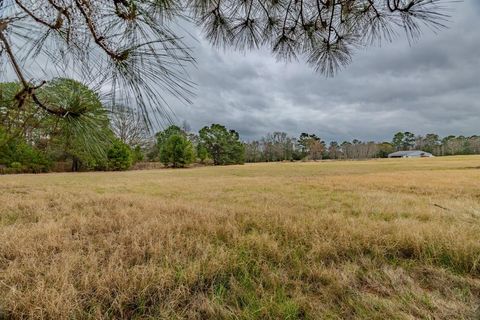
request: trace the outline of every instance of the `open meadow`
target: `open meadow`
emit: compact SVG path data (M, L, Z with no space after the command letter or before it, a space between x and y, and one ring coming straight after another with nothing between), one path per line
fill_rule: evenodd
M445 158L249 164L241 166L205 167L191 169L0 176L0 318L77 319L465 319L479 319L480 312L480 156L443 157Z

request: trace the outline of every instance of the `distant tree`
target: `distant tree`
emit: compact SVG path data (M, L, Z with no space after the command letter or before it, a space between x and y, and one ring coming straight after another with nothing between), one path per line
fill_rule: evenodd
M308 152L309 146L312 140L321 140L314 134L309 134L304 132L302 133L301 133L297 141L298 146L299 146L301 151L306 155Z
M480 154L480 136L478 136L474 135L474 136L469 137L468 141L470 148L472 154Z
M328 148L328 157L331 159L339 159L341 155L341 151L338 142L334 141L331 141Z
M311 160L321 160L323 157L323 153L325 149L325 143L319 139L310 139L308 143L308 158Z
M196 154L201 163L203 163L207 160L209 155L208 152L207 148L201 143L198 143L196 146Z
M442 155L454 155L455 151L454 144L455 146L454 139L457 137L453 135L450 135L445 137L441 140L442 150Z
M276 154L276 158L281 161L292 160L294 145L295 140L294 138L290 138L287 133L278 131L273 133L273 138L275 146Z
M372 141L367 142L363 142L357 139L353 139L352 142L345 141L341 144L341 148L342 154L344 159L365 159L378 157L379 148L378 144Z
M415 134L414 134L410 132L404 132L403 146L403 150L411 150L415 145Z
M170 136L175 135L181 135L186 136L186 134L179 126L175 125L171 125L162 131L159 131L156 135L158 148L162 148L161 147Z
M415 146L416 140L415 134L412 133L407 131L405 132L397 132L394 136L392 140L392 143L397 151L402 150L411 150Z
M128 170L131 166L133 162L134 158L131 148L124 142L117 138L113 140L112 144L107 152L107 170L118 171Z
M236 164L243 164L245 160L245 148L243 144L239 139L239 134L234 130L227 130L225 126L218 124L212 124L210 127L206 126L200 130L199 135L201 145L207 150L215 165Z
M190 125L185 121L182 125L182 130L184 133L188 141L190 141L193 147L194 154L194 158L199 160L201 163L205 163L208 157L208 153L206 149L201 145L199 135L191 131Z
M277 132L269 133L261 139L256 146L257 150L261 152L262 161L279 161L292 160L293 158L295 139L288 136L288 134L284 132L276 131Z
M261 142L255 140L245 144L245 161L248 162L255 162L264 161L264 158L262 154L261 146Z
M394 136L392 140L392 144L395 148L398 151L402 149L403 147L404 138L405 136L403 132L397 132Z
M363 142L363 146L361 156L362 159L366 159L378 157L378 144L373 141L369 141L364 143Z
M159 161L159 148L157 144L157 140L156 137L150 137L145 148L145 156L147 161L152 161L150 162Z
M301 153L303 158L308 156L313 160L321 159L321 154L324 149L324 142L318 137L315 134L301 133L297 141Z
M442 155L450 155L467 154L471 154L475 144L471 144L474 140L472 138L468 138L464 136L457 136L449 135L451 136L443 137L441 145Z
M415 147L416 149L425 151L433 154L438 152L438 148L440 145L440 139L438 135L436 134L430 133L423 136L417 136L416 138Z
M129 146L134 149L138 147L142 148L146 146L148 141L149 131L141 114L131 108L124 106L115 106L111 115L111 127L116 137Z
M342 154L342 157L345 159L349 159L351 158L350 151L351 142L347 141L343 141L340 145L341 150Z
M152 161L159 161L161 157L161 151L163 144L167 141L170 136L175 135L181 135L186 136L185 132L178 126L176 125L170 125L170 126L163 130L156 133L155 136L155 142L152 147L151 145L150 151L147 153L147 157Z
M392 143L387 142L383 142L378 144L378 151L377 156L380 158L387 158L389 154L395 152L395 148Z
M138 161L143 161L145 158L144 152L140 146L136 146L136 147L132 149L133 159L133 163L140 162Z
M175 168L184 167L191 163L194 159L194 155L192 143L187 139L184 135L176 133L169 136L162 144L160 148L160 161L166 166L171 166Z
M179 135L186 136L186 134L179 126L175 125L170 125L165 129L160 131L155 134L155 140L154 144L150 148L149 152L147 152L147 157L152 161L159 161L161 158L161 151L163 146L169 138L170 136L175 135Z

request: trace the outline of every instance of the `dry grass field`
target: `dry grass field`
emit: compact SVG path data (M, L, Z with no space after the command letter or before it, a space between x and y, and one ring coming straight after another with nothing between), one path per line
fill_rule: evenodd
M79 319L480 319L480 156L442 158L303 163L278 163L188 169L93 173L0 176L0 318Z

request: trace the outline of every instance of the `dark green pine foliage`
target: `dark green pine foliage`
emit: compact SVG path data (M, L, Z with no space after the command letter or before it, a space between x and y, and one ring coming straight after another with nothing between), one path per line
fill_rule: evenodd
M115 139L112 144L111 148L107 152L107 164L108 170L119 171L128 170L131 166L133 162L133 153L130 147L118 139Z
M171 166L175 168L185 167L193 162L194 158L193 146L192 146L191 142L187 140L185 136L178 134L173 134L166 139L162 145L160 149L160 161L166 166Z
M176 168L185 167L193 162L195 158L194 155L194 151L192 143L188 140L185 132L176 125L172 125L163 131L157 133L157 147L159 151L159 160L166 166L171 166Z
M212 124L210 127L206 126L200 130L199 135L201 146L206 149L215 165L243 164L245 160L245 148L243 143L239 139L239 134L234 130L227 130L225 126L218 124Z

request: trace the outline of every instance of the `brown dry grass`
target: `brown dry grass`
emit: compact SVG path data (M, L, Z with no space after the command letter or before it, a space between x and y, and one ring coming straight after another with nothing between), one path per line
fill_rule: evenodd
M409 319L417 318L454 319L476 318L480 299L480 156L408 160L391 160L352 162L282 163L172 170L133 171L129 172L0 176L0 318L87 319L109 318L176 319Z

